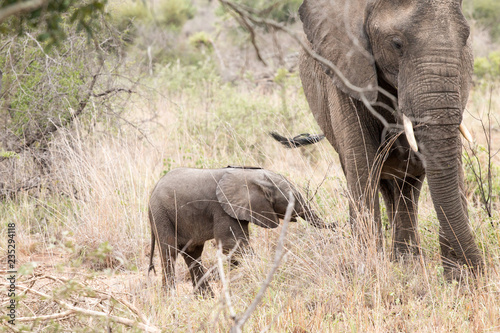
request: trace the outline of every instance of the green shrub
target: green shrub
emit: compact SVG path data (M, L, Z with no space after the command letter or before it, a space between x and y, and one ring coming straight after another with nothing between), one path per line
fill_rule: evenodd
M474 62L474 74L480 79L496 80L500 79L500 51L493 51L486 57L477 57Z
M203 48L203 47L208 50L212 50L213 48L212 39L208 33L204 31L201 31L196 33L189 37L189 44L193 47L199 49Z
M238 3L247 7L252 8L256 15L272 19L276 21L281 22L294 23L298 15L298 10L303 0L276 0L272 1L260 0L235 0L234 2Z
M7 102L0 112L8 115L7 128L21 140L29 138L38 132L42 132L54 123L64 123L78 107L86 92L84 78L87 74L84 67L88 58L82 55L62 56L67 51L65 45L59 50L52 50L46 54L36 43L28 38L20 37L14 39L8 52L0 52L0 63L7 64L3 79L4 88L7 93L5 98ZM72 47L86 49L86 40L83 38L78 41L74 41Z
M500 37L500 1L496 0L465 0L463 5L465 13L468 17L473 19L486 29L488 29L492 38L498 40Z
M135 22L139 22L144 23L153 21L153 16L150 10L145 6L143 2L137 1L138 2L126 3L121 5L114 8L110 11L111 17L118 29L124 30L130 24Z
M196 12L195 8L190 0L168 0L163 2L160 6L159 12L161 17L159 19L162 24L171 29L176 30L181 29L185 22L190 19L193 18Z
M123 31L131 25L159 25L170 30L180 30L186 21L194 17L196 11L190 0L165 0L158 5L158 8L149 8L145 2L140 1L128 2L112 9L110 12L116 26Z

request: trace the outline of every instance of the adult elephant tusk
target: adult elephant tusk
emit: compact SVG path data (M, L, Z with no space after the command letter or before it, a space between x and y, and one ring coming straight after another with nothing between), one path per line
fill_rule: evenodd
M459 127L459 129L461 133L464 137L465 139L471 143L473 142L473 138L472 136L466 127L462 122Z
M405 134L407 138L409 144L412 149L416 152L418 151L418 146L414 135L413 126L411 121L407 116L403 114L403 122Z

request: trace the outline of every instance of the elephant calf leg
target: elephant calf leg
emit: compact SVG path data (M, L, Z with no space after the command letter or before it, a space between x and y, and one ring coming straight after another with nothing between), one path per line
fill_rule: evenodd
M231 254L230 261L231 267L235 267L239 266L241 259L243 255L249 255L247 254L253 255L254 251L247 242L243 240L239 240L238 242L232 242L231 245L222 245L223 254L227 255Z
M214 294L207 280L204 269L201 262L201 257L204 245L191 247L182 253L186 263L188 265L190 274L194 288L195 292L204 296L213 297Z
M239 265L239 260L243 254L253 253L253 249L249 246L249 235L248 222L239 222L236 220L232 220L228 222L228 228L219 230L215 235L216 242L222 246L223 253L226 255L231 254L230 258L231 266L235 267Z
M178 251L170 245L164 243L160 245L160 253L163 271L162 269L162 283L163 287L167 288L167 289L175 287L175 263Z

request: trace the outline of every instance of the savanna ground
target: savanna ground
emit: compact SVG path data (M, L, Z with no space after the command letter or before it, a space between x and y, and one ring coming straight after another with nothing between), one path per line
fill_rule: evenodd
M161 287L161 275L147 274L150 248L150 232L146 208L150 192L160 177L171 169L182 166L212 168L239 165L260 166L283 174L303 188L327 222L338 222L337 230L318 230L301 221L289 225L284 244L286 253L262 300L244 327L247 332L410 332L414 331L459 332L500 331L500 234L499 219L500 195L500 111L499 56L494 34L473 23L477 59L475 80L464 120L477 142L465 145L464 159L470 220L488 266L483 276L476 280L445 282L439 254L437 220L426 185L420 198L419 229L422 257L396 261L390 261L391 228L384 217L385 237L384 251L377 251L374 242L362 245L352 237L348 219L348 197L345 181L336 153L326 141L301 149L285 150L267 134L272 130L283 134L320 133L304 98L296 65L298 47L283 33L256 28L258 48L267 66L257 60L247 32L216 3L175 0L168 5L153 1L146 8L139 2L111 1L107 23L114 28L110 37L103 36L96 58L86 59L80 50L94 46L74 31L61 49L44 50L33 38L22 35L2 44L1 64L4 75L1 105L5 131L11 130L14 138L28 139L30 128L56 122L58 126L47 141L40 139L18 153L4 139L0 167L0 242L2 269L7 268L8 223L16 223L17 320L13 327L2 317L2 331L139 331L157 328L167 332L227 332L233 324L232 315L243 313L255 297L272 265L282 226L268 231L251 225L251 244L256 254L245 258L237 269L230 270L212 242L206 245L202 260L206 268L212 268L210 282L217 296L208 300L193 295L187 267L182 259L177 260L176 289L167 293ZM105 68L103 79L79 114L85 81L96 68ZM59 101L49 121L32 123L37 103L52 105ZM49 99L44 89L43 74L67 89L62 94L57 86ZM9 303L5 282L0 288L1 316ZM481 195L491 189L489 217ZM300 31L300 23L289 22L295 31ZM488 163L492 174L490 186L487 182ZM99 93L112 91L104 101ZM180 21L168 19L172 11ZM155 262L158 273L160 265L156 251ZM288 1L292 9L300 2ZM15 69L24 62L23 73Z

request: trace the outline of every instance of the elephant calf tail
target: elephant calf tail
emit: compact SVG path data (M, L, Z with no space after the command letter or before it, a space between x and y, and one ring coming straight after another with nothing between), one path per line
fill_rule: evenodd
M151 229L151 245L150 258L150 262L148 270L148 275L152 269L155 274L156 274L156 271L153 263L153 259L155 246L155 235L153 229ZM153 228L153 226L150 227Z
M320 141L326 137L322 134L317 135L313 135L306 133L300 134L292 138L287 138L282 136L275 132L271 132L270 135L277 141L287 148L295 148L307 145L314 144Z

